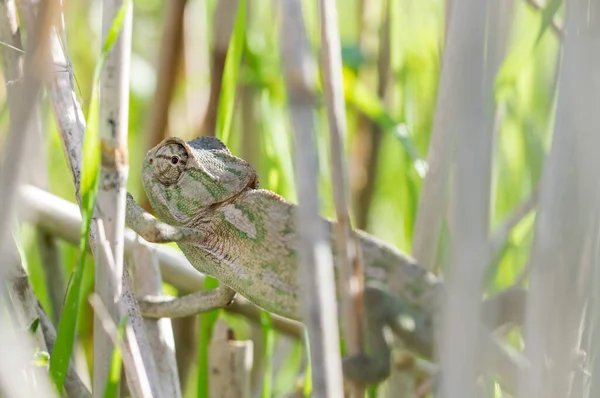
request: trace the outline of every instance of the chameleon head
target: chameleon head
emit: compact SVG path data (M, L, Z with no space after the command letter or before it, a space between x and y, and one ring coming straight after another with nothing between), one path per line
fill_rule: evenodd
M195 219L210 206L225 202L245 190L257 188L257 175L254 169L245 161L232 155L223 143L214 137L200 137L187 143L178 138L168 138L149 151L145 157L142 169L143 184L148 197L159 218L174 225L186 225Z

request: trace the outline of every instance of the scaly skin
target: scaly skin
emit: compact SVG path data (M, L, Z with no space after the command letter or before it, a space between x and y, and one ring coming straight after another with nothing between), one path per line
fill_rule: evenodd
M167 139L147 153L142 170L143 185L153 208L160 219L172 226L198 231L198 236L177 243L192 265L202 272L214 277L258 306L273 313L296 320L301 320L297 276L297 255L298 237L296 225L296 206L273 192L258 188L256 171L245 161L232 155L220 141L211 137L201 137L187 143L177 138ZM365 293L367 336L372 355L356 357L344 362L344 372L355 380L368 384L384 379L389 372L389 351L383 337L382 327L387 324L421 354L430 356L432 344L432 319L441 286L434 276L417 266L413 260L394 248L363 232L357 232L364 259L366 278L369 287ZM399 314L412 318L412 326L399 321ZM324 220L328 228L332 231L332 222Z

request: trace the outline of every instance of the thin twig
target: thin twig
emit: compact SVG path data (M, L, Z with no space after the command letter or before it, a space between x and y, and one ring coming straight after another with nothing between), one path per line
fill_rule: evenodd
M210 88L203 85L191 84L192 76L210 76L210 50L206 44L208 41L209 33L206 27L209 25L208 8L205 3L192 1L187 3L184 15L184 25L182 58L184 59L185 79L189 82L186 86L185 101L185 110L187 122L186 131L192 133L200 131L209 101L210 92Z
M340 289L342 321L349 355L358 355L363 353L362 318L362 301L364 286L364 266L358 243L352 231L347 202L346 167L343 138L346 134L346 118L342 80L342 71L341 50L337 20L337 10L334 0L320 0L321 20L321 38L323 61L322 65L324 73L323 88L328 114L331 155L331 175L337 222L334 227L339 276L338 283ZM354 383L351 394L355 397L364 397L364 387Z
M0 41L0 45L1 45L8 48L18 52L22 54L25 54L25 51L10 44L3 41Z
M366 230L372 201L375 191L375 185L379 160L379 156L383 134L381 126L363 114L359 115L357 136L354 140L353 157L354 159L351 172L352 179L351 186L356 223L356 228ZM383 21L380 28L379 39L379 52L377 66L377 95L381 101L385 101L386 91L388 87L390 64L390 20L391 16L390 1L384 0L382 6L382 15ZM366 29L361 29L361 47L366 41Z
M183 45L183 35L184 17L187 0L174 0L166 3L167 10L164 21L164 30L158 56L158 66L157 73L158 79L154 97L152 102L148 128L148 135L145 144L148 150L159 144L168 134L170 106L174 89L176 84L179 65L182 59ZM144 193L141 203L144 209L151 210L151 205Z
M295 138L295 155L297 188L300 193L298 213L299 251L299 276L303 315L310 342L311 368L314 395L334 398L343 396L342 387L341 361L339 354L339 344L337 310L332 256L319 213L319 205L317 179L317 162L314 145L315 125L314 115L315 103L313 88L316 81L314 61L306 35L301 4L300 0L282 0L281 5L281 25L283 69L287 88L291 122Z

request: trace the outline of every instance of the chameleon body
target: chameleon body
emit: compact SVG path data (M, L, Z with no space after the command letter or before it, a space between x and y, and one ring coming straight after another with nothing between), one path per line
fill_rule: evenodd
M197 235L178 242L179 246L192 265L200 271L216 278L222 283L265 310L292 319L301 320L298 279L298 251L299 238L296 226L297 206L271 191L258 188L257 172L245 161L231 154L224 144L212 137L201 137L187 143L177 138L169 138L148 152L143 163L142 174L143 184L149 200L159 219L171 226L197 231ZM430 314L435 310L431 306L440 284L433 275L420 268L411 258L389 245L361 231L356 231L365 264L365 278L368 288L365 292L367 338L372 354L344 362L345 373L368 384L385 378L389 372L389 353L382 330L385 324L427 356L431 355L431 319L421 314ZM333 240L332 222L324 219L326 225ZM411 322L400 322L401 315L407 315Z

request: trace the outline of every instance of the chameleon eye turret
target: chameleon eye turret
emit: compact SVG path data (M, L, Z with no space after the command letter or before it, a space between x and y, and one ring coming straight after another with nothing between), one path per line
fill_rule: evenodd
M188 155L186 149L178 143L165 143L165 145L158 147L154 153L148 160L157 179L162 183L166 185L170 185L177 182L185 169L188 161Z

